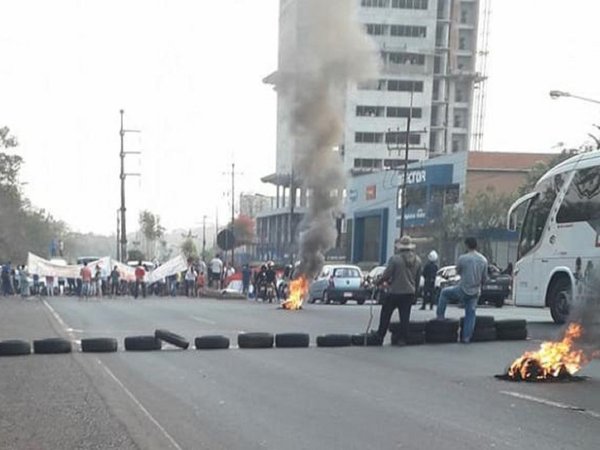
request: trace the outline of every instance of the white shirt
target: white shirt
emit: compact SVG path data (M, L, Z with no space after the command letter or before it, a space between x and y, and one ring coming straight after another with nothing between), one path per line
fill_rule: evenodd
M211 270L212 272L217 274L221 274L223 267L223 262L218 258L213 258L210 263Z

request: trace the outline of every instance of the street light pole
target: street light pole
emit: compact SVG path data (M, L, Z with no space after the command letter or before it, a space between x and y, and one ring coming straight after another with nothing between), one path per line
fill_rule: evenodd
M121 261L120 252L120 216L119 214L120 210L118 209L116 210L117 214L117 218L116 216L117 221L116 238L116 255L117 261Z
M552 90L548 93L552 99L557 99L561 97L566 97L573 98L592 103L599 104L600 104L600 100L596 100L591 98L575 95L572 94L568 92L557 90Z

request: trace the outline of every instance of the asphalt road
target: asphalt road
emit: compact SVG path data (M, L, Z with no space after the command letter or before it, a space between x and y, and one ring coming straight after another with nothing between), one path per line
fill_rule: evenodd
M479 449L483 448L574 449L600 449L600 364L595 360L581 372L589 377L585 382L565 384L521 384L498 381L492 377L525 350L537 348L538 340L555 338L561 329L550 322L548 310L480 308L479 314L490 314L502 318L528 318L531 340L526 342L503 342L420 346L416 347L316 348L313 343L317 334L365 331L369 317L369 305L309 305L299 312L282 311L272 305L230 300L149 299L136 301L129 299L80 301L70 298L53 298L46 302L0 299L0 339L67 336L76 341L84 337L119 337L120 352L109 354L35 355L0 359L0 449L130 448L233 449ZM244 331L310 332L312 347L308 349L182 351L166 345L161 352L139 353L122 351L122 340L126 335L152 334L155 328L166 328L190 338L206 334L226 334L235 345L237 333ZM433 312L413 310L413 320L432 318ZM447 315L459 317L461 310L451 306ZM380 307L374 306L374 328Z

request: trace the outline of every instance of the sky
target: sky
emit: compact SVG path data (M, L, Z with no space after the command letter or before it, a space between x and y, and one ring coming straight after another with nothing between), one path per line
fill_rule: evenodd
M261 80L277 68L278 0L237 0L221 1L193 0L102 0L0 0L0 14L4 17L0 29L0 125L9 127L19 140L18 153L26 159L22 173L23 191L37 207L43 207L78 232L114 233L120 200L119 165L119 109L124 109L125 128L141 131L125 135L125 150L143 152L126 156L126 172L141 174L126 178L128 231L137 228L137 216L144 208L158 214L167 229L198 227L204 215L213 223L217 212L222 225L230 215L231 162L236 161L236 191L272 193L259 179L275 170L276 93ZM492 0L484 149L492 151L556 151L558 143L576 147L585 141L593 123L600 123L600 106L571 99L551 100L547 93L554 88L600 100L596 59L600 36L595 30L600 4L592 0Z

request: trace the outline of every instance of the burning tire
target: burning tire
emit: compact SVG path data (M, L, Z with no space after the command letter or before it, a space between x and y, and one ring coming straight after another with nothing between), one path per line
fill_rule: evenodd
M4 341L0 341L0 356L10 356L27 355L31 354L31 345L29 342L21 340L6 340Z
M305 348L309 347L310 341L309 334L303 333L280 333L275 336L275 346L278 348Z
M365 346L365 335L366 337L366 346L382 346L382 341L378 337L378 336L372 333L365 334L364 332L360 334L355 334L351 336L351 342L353 346Z
M351 346L352 342L351 336L346 334L331 334L327 335L317 336L316 342L318 347L344 347Z
M125 338L124 343L125 350L130 351L148 351L161 350L162 346L162 341L154 336L143 335L145 336L130 336Z
M90 338L86 339L81 339L81 352L116 352L118 347L117 339L112 338Z
M484 342L493 341L497 340L497 333L495 327L491 327L489 328L476 328L471 338L471 342Z
M33 344L34 353L39 354L59 354L70 353L72 350L72 345L70 341L66 339L60 338L51 338L47 339L35 340L34 339Z
M274 343L274 338L273 334L269 333L242 333L238 335L238 344L239 348L244 348L248 349L255 348L272 348Z
M497 340L526 340L528 336L528 332L526 328L517 328L513 329L497 329Z
M156 329L155 332L155 338L156 338L182 349L187 349L189 346L189 341L184 337L164 329Z
M569 315L572 296L572 288L570 280L565 277L560 277L552 283L549 289L547 302L550 308L551 315L555 323L560 324L564 324L567 320Z
M195 345L196 349L228 349L230 345L230 341L227 337L219 335L206 335L208 336L195 337Z

